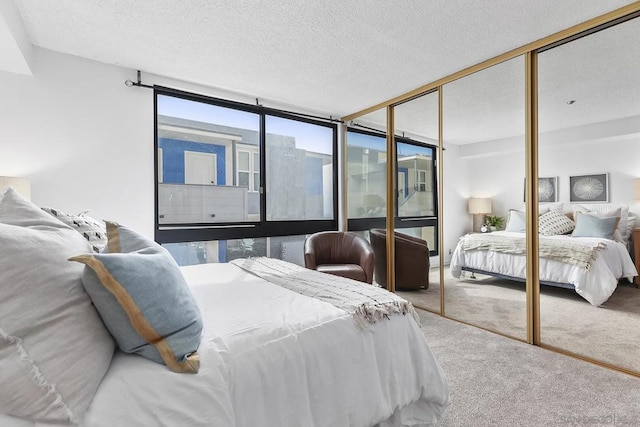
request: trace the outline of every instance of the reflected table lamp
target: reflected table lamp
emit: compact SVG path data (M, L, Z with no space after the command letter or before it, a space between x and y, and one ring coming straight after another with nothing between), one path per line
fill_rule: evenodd
M30 186L30 181L26 178L10 177L4 176L0 176L0 194L1 196L8 187L13 187L19 195L30 201L30 193L31 195Z
M473 215L473 230L471 231L477 232L481 231L481 227L484 222L484 215L490 214L492 210L491 205L491 199L487 198L470 198L469 200L468 207L469 213Z
M640 200L640 178L635 178L633 181L633 198L636 200Z

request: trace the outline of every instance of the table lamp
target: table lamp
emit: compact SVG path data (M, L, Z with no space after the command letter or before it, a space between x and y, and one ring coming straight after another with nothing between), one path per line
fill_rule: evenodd
M26 178L0 176L0 196L9 187L13 187L21 196L30 201L30 181Z
M484 215L492 213L491 203L491 199L487 198L470 198L468 204L468 209L469 213L473 215L473 232L479 232L481 227L484 222Z

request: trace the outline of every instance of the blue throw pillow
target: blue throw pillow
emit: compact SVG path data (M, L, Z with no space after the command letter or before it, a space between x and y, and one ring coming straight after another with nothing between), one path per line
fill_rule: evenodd
M621 217L598 217L580 212L576 212L577 215L575 228L572 234L573 237L596 237L600 238L613 239L613 234Z
M514 210L510 210L510 214L505 231L514 232L526 232L525 212Z
M108 329L116 340L120 349L125 352L139 354L158 363L165 363L173 372L196 373L199 368L199 358L196 352L201 341L202 323L200 311L179 268L169 253L162 247L127 228L112 222L107 222L107 252L73 257L69 259L86 264L82 279L83 284Z

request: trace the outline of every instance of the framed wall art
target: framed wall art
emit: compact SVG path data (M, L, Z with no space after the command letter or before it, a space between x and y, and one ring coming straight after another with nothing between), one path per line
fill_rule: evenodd
M557 177L539 177L538 182L538 194L539 202L543 203L546 202L558 202ZM525 178L524 196L524 200L526 203L526 180Z
M608 186L608 173L601 174L594 174L588 175L570 176L570 202L575 203L582 203L589 202L600 203L609 201Z

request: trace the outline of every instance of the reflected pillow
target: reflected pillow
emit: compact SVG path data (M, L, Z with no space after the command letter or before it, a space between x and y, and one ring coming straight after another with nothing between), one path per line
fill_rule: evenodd
M86 264L82 278L83 283L108 329L116 340L120 349L128 353L136 353L156 362L164 364L172 371L183 373L197 373L199 368L199 358L196 352L199 346L202 332L202 321L199 309L178 266L166 249L125 227L112 222L107 222L107 253L75 256L69 259Z
M525 232L526 228L525 212L516 210L510 210L509 217L505 231L514 232Z
M593 216L602 218L605 217L618 217L619 221L613 233L612 239L618 242L625 242L624 235L626 231L628 220L628 207L621 206L613 209L603 209L603 207L611 205L596 205L600 208L597 210L592 210L582 206L576 206L574 209L574 218L577 218L577 212L579 212Z
M546 236L569 234L574 230L575 226L574 222L563 213L556 210L551 210L539 217L539 233Z
M613 240L613 234L619 222L619 217L600 217L580 212L576 212L576 223L575 228L572 234L573 237L593 237L609 239Z
M538 214L541 215L553 210L563 212L564 206L564 202L540 202L538 205ZM522 207L521 211L526 212L526 202Z

